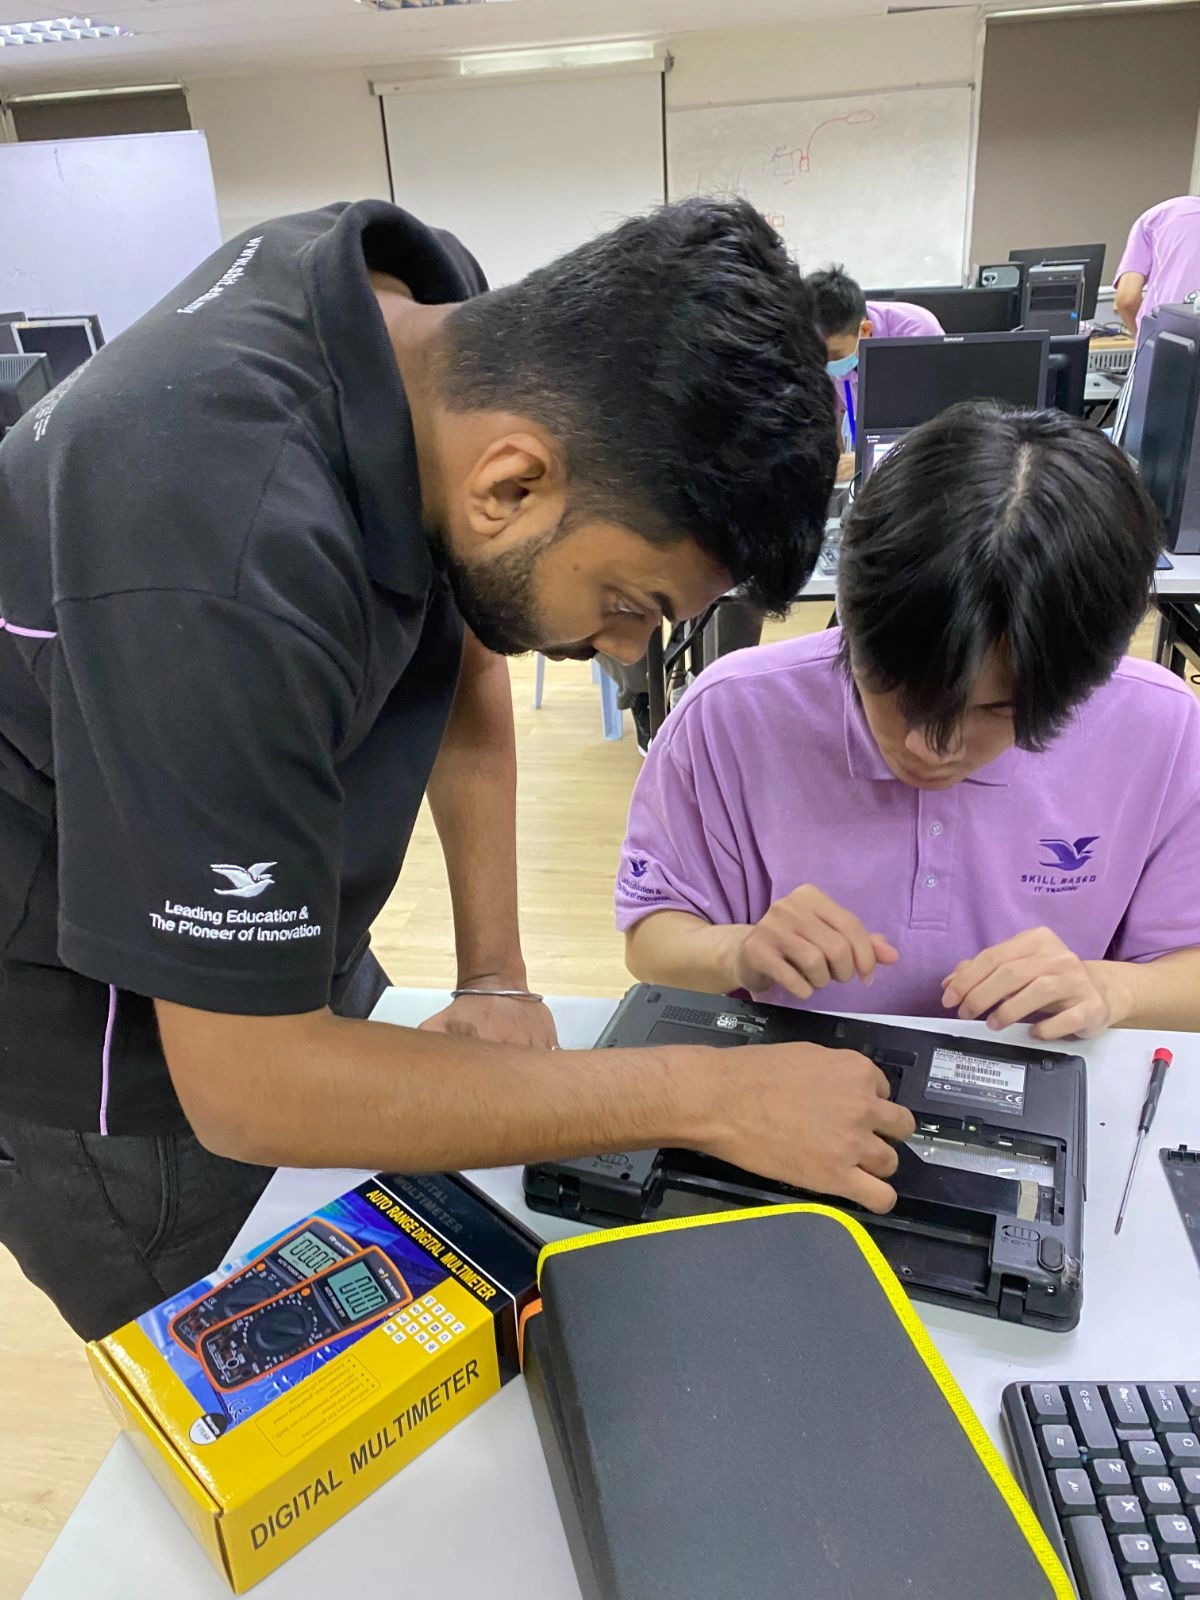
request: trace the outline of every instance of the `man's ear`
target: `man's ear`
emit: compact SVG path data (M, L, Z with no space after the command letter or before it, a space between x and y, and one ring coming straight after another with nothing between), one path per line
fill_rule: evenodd
M859 330L859 338L869 338L873 336L874 330L872 320L868 317L862 320Z
M565 493L561 463L556 450L548 441L532 432L509 433L491 441L477 458L463 485L464 508L469 526L474 536L488 540L507 535L524 536L534 530L554 525L561 517Z

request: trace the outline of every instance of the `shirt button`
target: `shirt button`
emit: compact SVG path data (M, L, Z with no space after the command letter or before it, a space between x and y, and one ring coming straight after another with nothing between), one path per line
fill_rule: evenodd
M929 874L924 880L924 887L931 889L937 886L938 880L935 875Z
M929 831L932 836L937 837L941 835L944 830L943 825L939 822L935 822L931 824Z

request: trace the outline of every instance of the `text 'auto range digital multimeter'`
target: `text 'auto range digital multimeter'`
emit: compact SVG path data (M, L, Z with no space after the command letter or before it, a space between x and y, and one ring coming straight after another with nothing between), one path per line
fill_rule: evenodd
M352 1331L371 1325L411 1303L414 1298L405 1280L382 1249L374 1245L206 1331L199 1341L198 1356L210 1381L220 1390L229 1391L267 1376L292 1361L312 1353Z
M169 1333L189 1355L197 1355L200 1340L207 1331L241 1315L360 1253L362 1247L351 1237L320 1217L308 1217L240 1270L170 1319Z

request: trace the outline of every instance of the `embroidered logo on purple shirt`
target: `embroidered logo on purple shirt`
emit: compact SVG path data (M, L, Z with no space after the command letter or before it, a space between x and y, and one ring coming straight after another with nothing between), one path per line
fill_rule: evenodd
M1091 860L1094 853L1089 847L1095 843L1099 836L1082 836L1072 843L1059 839L1040 839L1039 844L1050 851L1054 859L1040 861L1038 865L1070 873L1078 872Z
M644 877L648 869L648 862L643 858L632 858L630 861L630 870L634 878L640 879Z

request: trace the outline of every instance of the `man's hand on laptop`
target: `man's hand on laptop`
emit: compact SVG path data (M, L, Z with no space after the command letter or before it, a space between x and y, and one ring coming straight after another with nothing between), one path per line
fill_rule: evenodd
M878 964L891 965L899 959L897 951L881 934L868 932L860 920L813 885L803 885L776 902L733 950L731 987L760 995L776 984L801 1001L833 982L848 982L856 977L868 985Z
M730 1071L730 1091L722 1127L699 1142L709 1153L751 1171L802 1188L850 1199L873 1211L886 1212L895 1205L896 1193L886 1180L896 1172L899 1158L893 1142L908 1139L916 1129L912 1112L890 1100L888 1079L873 1063L857 1053L797 1044L746 1047L720 1054Z
M1081 960L1050 928L1029 929L960 963L943 981L943 1005L966 1021L986 1017L990 1029L999 1030L1037 1016L1042 1018L1031 1031L1038 1040L1094 1037L1119 1021L1122 1009L1105 969L1112 964Z

